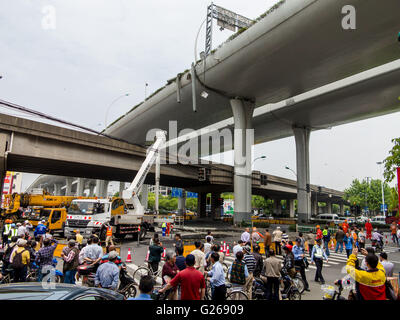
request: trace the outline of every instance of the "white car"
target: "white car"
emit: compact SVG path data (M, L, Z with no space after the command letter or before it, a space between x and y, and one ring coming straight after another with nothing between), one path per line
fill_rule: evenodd
M361 217L356 218L356 221L359 223L365 223L367 222L369 218L364 216L359 216Z
M371 223L386 225L386 217L384 216L376 216L371 219Z

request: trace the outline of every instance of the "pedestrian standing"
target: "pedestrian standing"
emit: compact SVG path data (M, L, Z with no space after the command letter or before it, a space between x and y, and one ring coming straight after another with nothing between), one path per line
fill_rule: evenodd
M275 251L276 255L280 255L282 254L281 250L282 234L283 234L279 226L274 230L273 235L273 240L275 244Z
M289 239L289 237L287 233L286 234L286 230L283 230L282 233L282 241L284 244L285 245L288 243Z
M113 232L113 227L108 223L107 223L103 225L106 229L106 235L105 244L107 248L111 242L111 245L114 245L113 238L112 240Z
M61 254L61 258L62 258L64 262L63 265L64 283L75 284L75 278L77 270L77 268L79 265L79 250L76 246L76 242L73 240L69 240L68 245L65 249Z
M311 230L307 233L307 235L308 251L311 258L311 256L312 250L315 243L315 241L316 237L314 233L313 234Z
M177 254L175 263L180 271L184 270L186 267L185 261L185 257L183 255L184 251L183 247L176 247L176 252Z
M208 255L207 254L211 251L212 242L211 244L211 237L206 237L206 242L204 244L204 254Z
M269 255L265 262L265 276L267 277L266 292L266 296L267 300L279 301L279 278L281 274L282 267L281 262L275 255L275 252L272 250L270 250Z
M252 255L254 256L256 263L253 273L254 277L259 277L261 273L264 263L262 255L260 253L260 247L259 245L255 245L253 248L253 252Z
M361 231L359 231L358 236L358 241L360 250L364 248L365 248L366 236L366 232L365 234L364 228L361 228Z
M396 222L392 222L391 227L390 225L392 239L393 243L399 245L399 240L397 236L397 227Z
M236 255L239 251L243 251L243 247L247 244L241 240L239 240L237 246L236 244L233 248L233 255L236 256Z
M210 243L212 244L214 239L212 235L212 233L213 232L209 231L207 233L207 237L206 235L205 239L207 243L207 239L210 238Z
M14 275L14 278L13 282L25 282L26 280L27 273L29 264L30 264L30 256L29 252L26 248L27 242L28 241L21 238L16 242L17 248L13 252L11 256L10 260Z
M244 244L244 245L248 245L252 244L250 242L250 232L249 234L250 229L248 228L247 227L243 233L242 232L241 239Z
M205 293L205 282L204 275L199 271L194 268L196 257L192 254L188 254L186 258L186 269L180 272L163 288L158 292L162 293L174 287L181 286L181 300L203 300Z
M269 252L271 244L272 244L272 240L271 233L270 234L269 229L265 229L264 242L264 248L266 257L268 257Z
M379 259L385 270L386 276L387 277L393 277L393 273L394 265L392 262L388 261L388 257L386 252L381 252L379 258Z
M2 239L3 247L7 246L5 245L11 242L10 240L11 240L10 234L11 228L12 220L8 219L6 219L2 230Z
M54 255L54 252L57 246L58 242L57 240L53 239L44 239L43 242L43 247L39 249L36 255L35 262L39 267L38 272L38 282L41 282L45 272L50 271L45 269L50 267L52 267Z
M322 230L321 230L319 225L317 225L316 228L316 235L315 240L321 239L321 241L323 237Z
M301 246L301 239L297 238L296 240L296 244L294 245L292 249L292 254L293 252L295 262L295 266L299 268L301 276L304 282L306 291L310 291L309 289L309 285L307 281L305 272L306 266L304 261L305 257L305 251Z
M346 234L348 232L349 226L347 222L347 218L342 224L342 228L344 233Z
M204 271L205 263L205 255L203 251L201 250L202 244L200 241L195 241L195 243L194 244L196 249L191 252L191 253L195 258L195 262L194 267L195 269L200 271L203 275Z
M119 281L119 276L120 270L114 262L118 255L116 251L111 251L108 256L109 262L101 264L98 268L96 272L95 281L95 286L101 288L113 290L117 290Z
M177 233L175 235L174 244L173 244L176 250L179 247L184 248L183 242L181 236L181 234Z
M372 233L372 223L371 225L370 220L369 218L365 224L366 235L366 239L371 239Z
M176 253L172 251L167 251L166 256L166 261L162 269L162 274L161 276L163 285L170 282L179 272L179 270L177 266L176 265ZM178 290L174 289L175 290L171 290L170 294L168 296L168 300L177 300L178 298Z
M246 246L242 249L244 249L244 254L243 261L246 265L248 270L249 275L246 280L246 282L244 286L244 289L250 301L252 298L252 287L254 276L254 271L257 263L255 257L251 253L251 248L250 246Z
M82 246L83 240L83 236L81 235L79 230L76 230L75 235L76 240L79 245Z
M253 230L251 238L252 242L252 244L253 246L257 244L264 238L263 235L258 232L256 227L253 227Z
M226 296L225 274L221 264L219 261L220 255L216 252L212 252L210 258L212 265L211 271L205 273L205 276L210 278L211 291L212 295L211 299L214 301L225 301Z
M316 282L321 282L321 284L325 284L325 281L322 274L323 262L324 257L328 263L328 257L324 251L321 244L322 244L322 240L318 239L316 244L313 248L311 259L311 263L312 265L315 261L316 268L315 279Z
M247 267L243 260L244 255L243 251L238 251L240 252L237 252L235 261L232 263L228 270L228 274L230 278L230 281L234 287L239 287L237 286L243 287L246 283L246 279L247 279L249 275Z
M298 237L299 239L300 237L301 242L300 244L303 249L305 249L305 240L304 236L302 232L299 232Z
M348 234L350 233L346 233L344 240L345 246L347 257L348 258L349 258L353 250L353 238Z
M154 241L154 244L150 245L149 248L149 254L148 263L149 267L154 272L152 273L157 273L161 259L161 255L163 254L164 250L161 243L157 237Z
M336 232L335 236L336 244L335 253L338 253L339 248L340 249L340 253L344 252L343 251L343 246L345 235L341 226L340 226L338 231Z
M326 224L322 233L323 237L323 240L325 251L326 256L330 257L328 256L330 255L329 248L329 243L331 239L331 235L329 230L329 226L327 225Z

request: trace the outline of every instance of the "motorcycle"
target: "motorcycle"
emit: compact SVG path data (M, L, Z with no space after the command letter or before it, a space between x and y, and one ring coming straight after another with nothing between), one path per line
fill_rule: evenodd
M90 264L85 262L85 263L77 267L77 272L79 276L82 276L82 284L83 286L94 287L95 285L95 280L96 272L98 268L99 264L94 264L96 265Z
M122 294L127 299L131 297L133 298L136 296L137 290L135 286L136 284L137 286L136 282L133 277L128 274L126 265L127 264L123 263L120 270L120 276L119 274L120 284L118 290L118 292Z

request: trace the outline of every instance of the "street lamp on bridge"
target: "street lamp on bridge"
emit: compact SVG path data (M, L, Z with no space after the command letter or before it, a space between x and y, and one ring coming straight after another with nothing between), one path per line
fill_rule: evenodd
M296 172L289 167L287 166L285 166L285 169L290 170L295 176L297 180L297 176Z

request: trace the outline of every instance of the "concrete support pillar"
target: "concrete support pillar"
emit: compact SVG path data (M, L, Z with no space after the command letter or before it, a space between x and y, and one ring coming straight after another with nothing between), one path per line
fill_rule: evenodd
M279 199L275 199L273 200L274 202L274 215L277 216L281 216L282 214L282 209L281 200Z
M84 178L78 178L77 188L76 192L76 196L84 196L84 192L85 180Z
M89 197L93 197L94 195L94 190L96 185L92 184L90 184L89 187Z
M72 196L72 186L73 178L69 177L67 177L66 180L66 188L65 195L68 196Z
M197 211L197 215L201 218L205 218L206 216L206 201L207 193L203 192L202 193L198 193Z
M344 208L344 203L342 202L338 205L340 206L340 210L339 214L342 216L344 216L345 213Z
M311 217L311 193L306 191L310 184L310 173L309 156L309 152L310 128L294 127L293 129L295 138L296 146L297 177L297 186L298 208L298 223L304 223L308 221Z
M141 203L145 210L149 209L148 208L148 187L150 187L146 184L145 183L142 187L141 192Z
M119 187L119 197L122 197L122 193L125 188L125 182L120 182ZM142 188L143 190L143 187Z
M108 196L108 186L110 181L103 181L102 197L105 198Z
M290 218L294 218L295 216L295 201L294 199L290 199L286 201L290 217Z
M327 201L326 203L327 207L327 213L331 214L332 212L332 202L331 201Z
M251 224L252 207L251 203L252 197L252 166L251 148L254 143L254 132L252 128L252 117L254 109L254 104L246 103L242 100L238 99L232 99L230 102L232 107L234 122L234 197L235 201L234 210L234 224L244 221Z
M311 203L312 211L312 215L314 216L319 214L318 205L317 199L312 199L312 205Z
M221 207L219 206L217 206L218 199L220 196L220 194L216 193L212 193L211 196L211 217L215 220L219 219L220 217L220 211Z
M183 188L182 191L182 197L178 197L178 214L179 216L183 216L186 211L186 192Z
M59 196L61 195L61 185L59 184L54 184L54 195Z
M95 193L97 197L102 197L102 194L104 186L104 181L102 180L97 179L96 182L96 189Z

